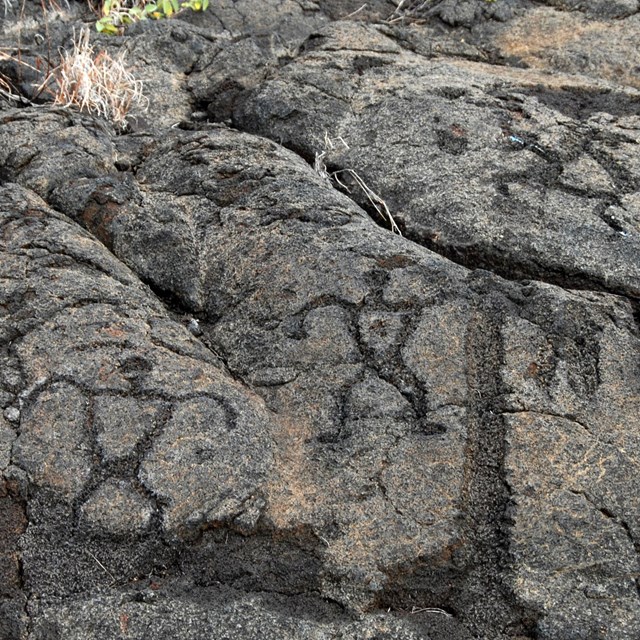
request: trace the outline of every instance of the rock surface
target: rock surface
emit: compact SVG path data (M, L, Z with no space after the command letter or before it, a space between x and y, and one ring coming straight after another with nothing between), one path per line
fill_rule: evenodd
M638 39L638 3L447 0L428 2L220 2L204 13L133 26L125 37L98 41L114 53L121 50L145 84L150 107L121 132L97 117L43 104L0 102L0 586L0 637L10 640L191 638L602 639L624 640L640 636L640 457L640 392L638 302L640 295L640 101L632 42ZM66 43L84 8L78 4L52 18L51 42ZM24 16L26 57L42 54ZM0 70L17 87L15 63L6 60ZM5 20L3 42L15 39L15 18ZM25 10L37 26L36 3Z

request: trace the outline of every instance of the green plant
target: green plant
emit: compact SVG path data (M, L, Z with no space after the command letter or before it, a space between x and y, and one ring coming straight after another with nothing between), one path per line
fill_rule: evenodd
M149 19L161 19L168 18L184 9L190 9L196 11L203 11L207 9L209 0L162 0L155 2L144 0L104 0L101 11L102 16L96 23L96 31L110 35L119 34L128 25L138 21Z

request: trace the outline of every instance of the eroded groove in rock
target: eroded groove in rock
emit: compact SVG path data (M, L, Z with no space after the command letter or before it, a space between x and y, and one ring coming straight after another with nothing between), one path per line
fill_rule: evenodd
M502 296L488 294L470 321L467 340L468 375L472 392L469 415L469 428L470 432L467 474L468 523L474 532L476 543L465 590L456 605L460 609L467 608L480 635L488 636L492 629L500 628L506 636L515 634L528 635L534 633L539 614L530 608L519 606L505 581L510 566L509 549L508 514L512 495L505 479L504 461L507 430L501 412L500 399L505 391L500 373L504 358L501 335L504 318L514 311ZM509 603L510 609L504 606Z

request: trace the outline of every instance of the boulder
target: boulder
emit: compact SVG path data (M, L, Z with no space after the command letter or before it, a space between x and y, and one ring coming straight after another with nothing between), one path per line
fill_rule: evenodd
M532 59L506 49L504 35L540 14L584 22L595 35L602 25L633 31L633 3L501 2L450 0L431 3L215 2L208 13L138 25L106 47L124 52L146 81L151 110L122 130L93 116L48 106L0 104L0 636L13 640L150 638L319 638L621 640L640 636L638 450L640 446L638 148L637 88L593 65L578 69L550 50ZM59 18L55 33L67 38L76 13Z

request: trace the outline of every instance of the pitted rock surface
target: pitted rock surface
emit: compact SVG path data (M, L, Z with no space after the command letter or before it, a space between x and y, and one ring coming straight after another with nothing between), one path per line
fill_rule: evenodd
M639 91L634 66L638 3L447 0L397 2L268 1L262 3L213 1L208 12L135 25L121 38L96 40L112 53L122 51L145 85L150 107L119 131L98 118L57 107L0 102L0 635L8 640L194 638L583 639L626 640L640 635L639 369ZM49 30L52 45L66 44L86 9L80 4L57 14ZM32 30L41 16L35 2L25 5L23 27ZM29 35L24 59L35 61L45 45ZM15 61L2 60L0 70L17 86ZM10 18L3 24L3 44L16 36ZM389 213L404 234L391 233Z
M314 48L239 100L234 113L235 126L271 137L311 158L326 150L324 161L333 171L355 170L366 183L376 186L408 237L469 266L489 268L509 277L532 277L580 288L608 289L638 296L638 187L639 183L637 113L640 102L639 91L557 74L544 88L551 100L537 97L535 88L545 77L529 71L497 69L483 63L422 56L402 51L389 36L370 26L340 23L329 26L314 41ZM617 106L614 115L604 115L599 104L575 117L561 107L562 94L584 90L605 92ZM362 207L369 205L363 192L355 194Z

